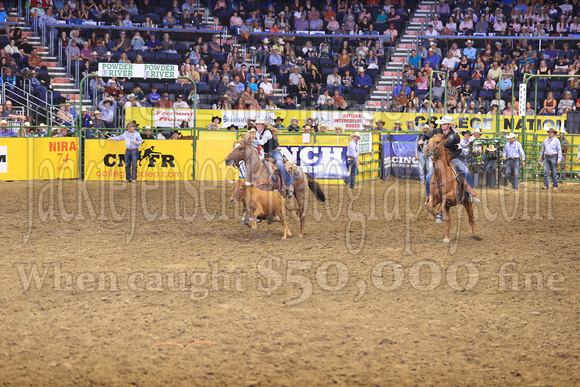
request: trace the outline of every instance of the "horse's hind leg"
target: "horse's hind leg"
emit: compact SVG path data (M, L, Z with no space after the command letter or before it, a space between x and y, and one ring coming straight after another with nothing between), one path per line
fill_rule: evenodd
M472 233L474 237L475 235L474 217L473 214L473 203L467 200L464 200L464 207L468 215L468 217L469 223L472 229Z
M449 207L446 205L442 205L441 207L446 224L446 228L445 235L443 242L445 243L449 243L449 239L451 224L450 216L449 211Z
M295 193L296 199L298 203L298 213L300 220L300 230L299 237L304 237L305 214L305 201L306 191L304 190L295 190Z

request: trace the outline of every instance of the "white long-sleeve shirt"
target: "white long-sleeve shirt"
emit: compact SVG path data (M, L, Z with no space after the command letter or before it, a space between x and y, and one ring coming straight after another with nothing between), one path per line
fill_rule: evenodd
M117 141L123 141L124 139L125 143L126 149L130 150L134 150L139 148L143 141L141 137L139 132L135 131L134 130L132 134L128 130L123 133L124 134L118 135L120 136L111 137L112 140ZM135 144L132 143L135 142Z

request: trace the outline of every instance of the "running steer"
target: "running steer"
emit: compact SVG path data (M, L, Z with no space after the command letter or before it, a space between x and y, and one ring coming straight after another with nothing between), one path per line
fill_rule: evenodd
M247 182L244 180L238 180L234 182L228 180L228 182L233 184L232 195L229 202L240 201L244 207L244 216L251 217L251 229L254 233L257 229L257 219L267 219L270 221L277 221L281 223L283 227L283 235L282 239L286 239L287 237L292 235L286 224L284 209L284 198L278 192L270 191L264 191L254 187L252 183Z

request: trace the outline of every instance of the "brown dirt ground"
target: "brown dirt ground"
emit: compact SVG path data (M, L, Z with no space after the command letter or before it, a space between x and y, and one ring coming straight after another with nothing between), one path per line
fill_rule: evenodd
M365 182L352 192L341 186L325 186L328 204L316 206L310 193L305 239L297 239L298 221L293 215L288 222L294 236L280 243L280 224L260 224L256 235L240 224L240 208L226 201L230 187L220 183L139 183L133 184L68 181L0 182L3 200L0 222L3 237L0 265L0 385L280 385L293 386L316 385L578 385L580 381L580 317L578 185L563 185L558 193L541 191L535 183L525 184L517 196L506 190L481 191L482 204L476 206L476 228L480 241L472 239L463 209L458 233L458 210L452 210L452 243L443 245L443 226L436 225L422 207L422 189L416 181ZM174 273L211 272L212 261L220 272L229 273L229 291L222 278L203 300L202 292L192 293L189 281L184 291L172 288L166 279ZM402 283L393 290L379 290L372 281L391 285L392 270L372 276L373 267L387 259L403 266ZM458 269L457 284L447 280L450 265L465 260L478 271L475 286L462 290L468 279L465 267ZM283 282L268 296L262 263L280 259L277 269ZM42 272L49 263L45 284L24 289L18 267L28 273L34 265ZM84 286L81 280L112 271L119 283L102 290L91 290L94 283ZM442 281L431 290L420 290L436 279L425 268L417 275L414 265L427 260L441 269ZM515 263L509 273L517 273L518 289L512 289L514 275L500 288L500 266ZM73 277L73 284L54 284L55 266ZM184 345L199 340L208 340L183 349L173 345L151 346L168 341ZM303 302L291 305L310 285L313 293ZM300 260L311 269L287 271ZM347 283L340 283L337 266L342 264ZM525 284L531 272L542 284ZM233 273L239 269L244 275L236 286ZM137 289L132 290L128 281L133 273ZM357 300L358 290L366 285L365 294ZM153 272L164 278L157 286ZM305 289L291 282L305 280ZM141 291L148 281L150 290Z

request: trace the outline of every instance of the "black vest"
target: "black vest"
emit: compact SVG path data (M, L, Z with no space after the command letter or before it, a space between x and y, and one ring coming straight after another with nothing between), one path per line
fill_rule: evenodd
M263 136L266 131L269 131L273 137L265 143L262 147L263 149L265 154L269 154L270 153L279 147L279 144L277 139L273 136L272 132L268 129L264 129L262 133Z

